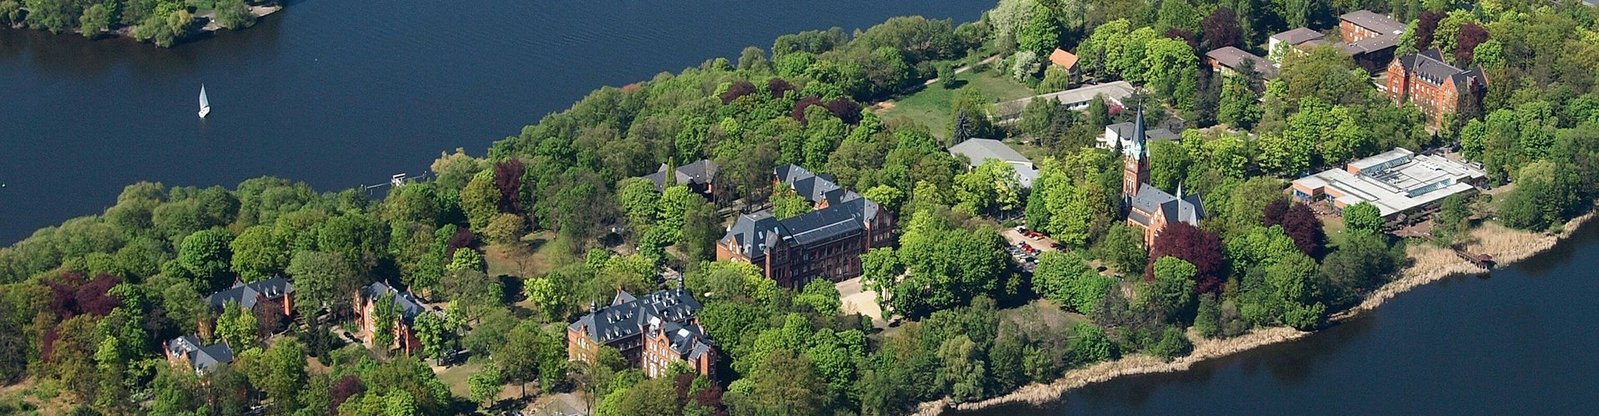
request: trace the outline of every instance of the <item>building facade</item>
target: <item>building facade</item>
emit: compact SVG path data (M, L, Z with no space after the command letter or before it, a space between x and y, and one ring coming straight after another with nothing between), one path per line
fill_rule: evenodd
M430 312L415 298L409 292L401 291L381 282L375 282L358 290L354 296L353 308L356 315L356 322L364 342L376 348L397 349L408 356L421 350L421 343L414 330L415 319L421 314ZM378 309L382 298L392 296L392 315L395 321L391 327L393 341L387 346L379 346L375 345L379 319L383 316Z
M591 305L589 313L569 324L567 334L569 360L593 363L597 359L600 348L606 346L617 349L631 365L642 370L650 377L665 375L674 364L680 363L698 374L713 376L718 357L715 346L696 318L701 306L680 284L677 288L658 291L638 298L621 290L606 307Z
M893 243L893 217L886 209L852 191L839 187L827 178L813 174L796 165L786 165L775 169L774 187L786 186L813 205L814 210L791 218L777 219L768 210L741 215L717 245L717 260L741 261L758 265L766 276L789 288L799 288L817 277L840 281L861 275L860 255L872 248L888 246Z
M1487 80L1480 68L1465 70L1446 63L1438 49L1430 49L1418 53L1406 55L1393 60L1389 67L1382 89L1396 104L1413 103L1428 117L1433 127L1440 127L1449 115L1455 114L1467 106L1480 106L1482 93L1486 88Z
M163 343L163 351L167 360L174 365L182 365L200 375L210 371L218 366L229 364L233 359L232 349L227 345L221 342L202 347L201 341L193 336L182 336Z
M1483 170L1475 166L1434 155L1419 155L1400 147L1381 154L1351 162L1342 169L1331 169L1295 180L1291 185L1294 198L1306 203L1327 203L1334 209L1340 211L1347 206L1360 203L1369 203L1377 207L1381 216L1392 221L1406 220L1413 216L1424 215L1440 204L1443 199L1451 195L1475 192L1475 185L1487 176Z

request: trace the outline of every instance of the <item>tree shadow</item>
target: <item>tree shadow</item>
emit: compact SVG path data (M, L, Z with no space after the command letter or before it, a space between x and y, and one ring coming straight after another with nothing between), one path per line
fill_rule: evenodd
M951 90L958 89L968 84L970 82L967 80L960 79L956 79L949 82L944 82L940 81L935 84L939 85L942 89Z

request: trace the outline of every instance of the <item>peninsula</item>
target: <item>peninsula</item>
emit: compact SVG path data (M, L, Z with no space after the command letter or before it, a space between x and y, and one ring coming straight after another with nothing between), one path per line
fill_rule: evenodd
M74 33L91 39L116 36L129 37L166 48L200 34L224 30L239 30L253 25L257 19L281 10L283 6L275 0L112 0L101 2L86 2L70 0L0 0L0 25L18 29L24 28L48 31L55 34Z
M1599 20L1582 4L1380 2L1378 11L1350 4L1235 10L1225 1L1002 0L977 22L900 17L852 33L838 27L780 36L771 44L621 87L604 87L473 156L462 149L441 153L424 176L326 194L286 178L251 178L231 189L141 182L127 186L104 213L68 220L0 251L0 412L139 414L243 413L372 415L549 412L619 415L930 414L1020 401L1045 402L1072 388L1128 374L1185 370L1191 363L1328 329L1411 288L1457 274L1482 272L1551 247L1592 217L1599 184L1599 61Z

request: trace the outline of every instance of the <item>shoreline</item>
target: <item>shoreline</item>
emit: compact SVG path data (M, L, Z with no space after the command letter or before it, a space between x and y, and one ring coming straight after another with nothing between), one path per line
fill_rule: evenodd
M214 17L215 11L194 15L196 21L204 17L205 24L196 30L198 36L208 36L225 29L218 24ZM140 43L146 43L133 38L133 32L137 25L127 25L110 29L93 37L92 39L116 39L121 38L132 39ZM249 6L250 14L259 19L283 10L285 6L281 3L275 3L270 5ZM36 31L49 33L49 30L31 29L24 23L15 23L10 25L10 29ZM82 29L73 28L55 35L64 34L72 34L82 36Z
M1297 340L1315 333L1297 330L1289 327L1254 328L1243 335L1226 339L1199 339L1190 332L1189 337L1194 344L1193 353L1168 362L1145 354L1136 354L1082 368L1074 369L1052 382L1030 384L1003 395L974 402L954 403L947 398L919 404L915 416L936 416L948 411L972 411L1013 404L1038 406L1061 400L1065 394L1075 389L1129 375L1187 371L1193 364L1261 347ZM1385 284L1370 294L1358 305L1330 316L1329 323L1336 324L1357 318L1401 294L1422 286L1452 277L1477 275L1487 273L1454 255L1450 250L1430 245L1407 245L1407 254L1410 264L1400 271L1397 278ZM1599 214L1597 210L1566 221L1559 233L1530 232L1511 230L1496 223L1485 223L1473 228L1469 241L1463 244L1471 252L1491 255L1504 267L1548 251L1573 235Z

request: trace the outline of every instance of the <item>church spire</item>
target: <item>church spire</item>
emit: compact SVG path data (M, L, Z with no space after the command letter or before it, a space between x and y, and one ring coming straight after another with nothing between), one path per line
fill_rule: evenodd
M1143 97L1138 98L1134 129L1134 155L1140 159L1147 159L1148 155L1147 144L1147 137L1144 116L1144 110Z

